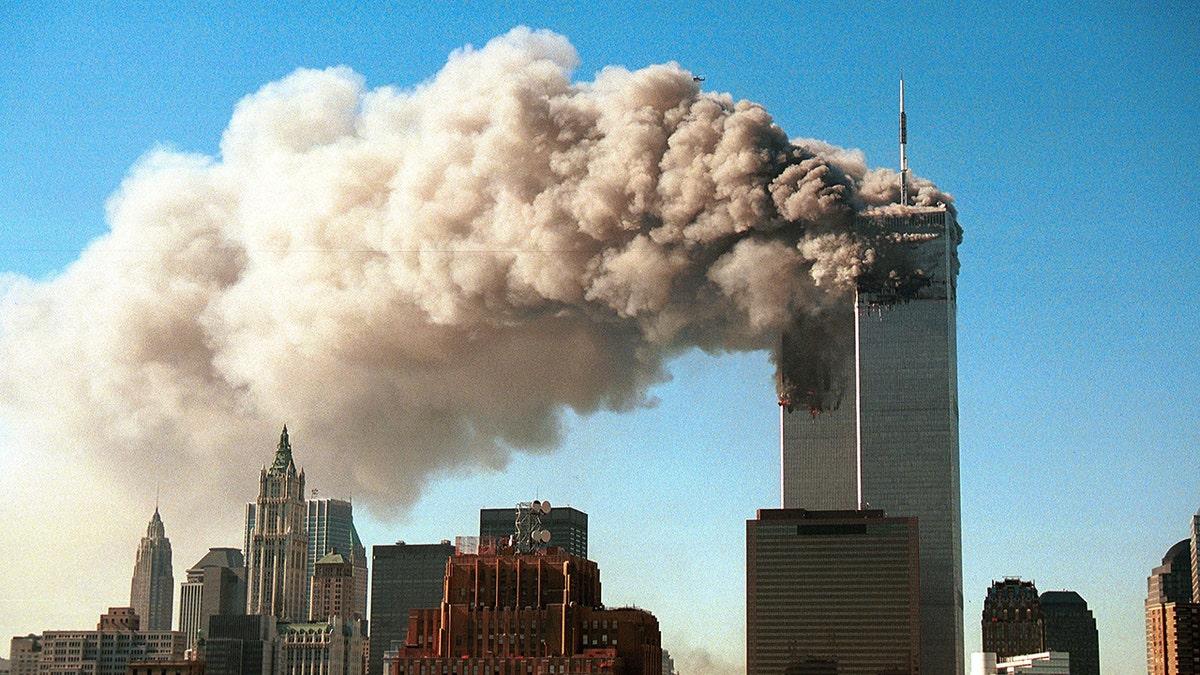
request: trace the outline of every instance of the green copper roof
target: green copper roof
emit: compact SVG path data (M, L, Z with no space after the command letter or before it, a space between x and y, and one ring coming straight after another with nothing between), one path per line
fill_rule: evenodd
M286 425L284 425L273 463L270 470L272 473L285 472L290 468L294 470L294 465Z
M344 564L348 562L345 556L338 552L335 549L321 558L315 563L319 565L329 563Z

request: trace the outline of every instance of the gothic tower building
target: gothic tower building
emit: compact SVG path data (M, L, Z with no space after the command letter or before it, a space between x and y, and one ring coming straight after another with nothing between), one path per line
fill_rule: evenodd
M147 533L139 543L131 586L130 606L140 618L141 629L147 631L171 630L173 591L173 578L171 544L165 533L165 529L157 507L147 527Z
M305 527L304 472L296 469L285 425L282 432L273 463L260 471L260 491L254 506L254 525L247 537L247 614L273 616L283 621L302 621L306 619L306 608L308 541Z

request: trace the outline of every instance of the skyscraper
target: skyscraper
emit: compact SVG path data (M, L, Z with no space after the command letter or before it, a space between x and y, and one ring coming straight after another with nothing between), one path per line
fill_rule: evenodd
M789 675L793 673L838 673L842 675L861 675L934 673L922 666L919 603L918 536L916 518L890 518L877 510L809 511L802 509L760 509L756 520L747 521L747 675Z
M359 537L353 521L353 508L350 501L324 498L319 499L314 497L306 501L305 529L308 538L307 587L311 589L312 579L316 569L316 563L330 553L335 551L343 556L352 569L355 577L354 590L355 594L351 606L352 610L360 618L366 618L368 591L368 572L366 551ZM306 599L312 594L310 589L306 593Z
M900 204L865 212L855 220L856 235L872 246L877 273L865 272L846 300L816 316L799 317L784 339L781 390L782 500L784 508L827 509L882 509L890 516L917 516L920 538L922 663L925 673L963 673L961 538L956 333L956 282L961 232L951 206L909 206L904 186Z
M1002 661L1014 656L1044 652L1044 623L1039 595L1033 582L1010 577L993 583L986 595L981 619L983 652L993 653Z
M354 602L357 595L355 587L356 581L353 565L345 555L333 551L317 562L312 580L310 622L329 621L333 618L352 620L360 620L366 618Z
M371 643L367 675L383 675L383 660L385 652L392 649L392 642L403 644L407 633L410 609L438 607L442 600L447 560L455 554L455 546L446 540L436 544L408 544L400 541L393 545L375 545L372 549L371 605L370 612Z
M241 550L234 548L211 548L192 568L186 571L186 581L181 585L179 619L179 630L186 636L188 648L193 647L200 636L206 634L209 617L216 615L240 615L246 612L246 592L244 558Z
M1048 651L1069 653L1069 675L1099 675L1099 642L1096 621L1085 600L1075 591L1047 591L1040 594L1042 614L1044 621L1044 648Z
M131 585L130 605L139 618L142 631L166 631L171 629L174 586L172 564L171 546L157 507L148 525L146 536L140 540Z
M247 614L272 616L284 621L301 621L307 618L305 611L306 603L304 595L309 587L307 575L308 540L305 527L304 472L296 469L286 427L282 431L272 466L261 469L259 495L255 505L253 527L247 536Z
M540 525L550 532L549 544L563 549L570 554L586 559L588 548L588 515L584 512L569 506L558 506L550 509L549 513L540 516ZM480 528L479 533L481 538L490 537L501 538L514 535L517 515L517 508L486 508L480 510Z
M1154 568L1147 582L1148 591L1145 609L1148 672L1152 675L1182 675L1200 672L1200 605L1192 594L1196 584L1196 520L1192 519L1192 537L1178 542L1167 551L1160 566Z

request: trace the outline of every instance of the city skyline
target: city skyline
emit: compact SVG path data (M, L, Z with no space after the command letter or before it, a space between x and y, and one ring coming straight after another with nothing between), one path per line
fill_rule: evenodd
M868 166L895 166L895 79L904 68L908 94L910 166L955 196L965 236L959 307L965 613L968 637L989 580L1018 573L1046 590L1071 587L1087 599L1098 620L1103 667L1124 673L1145 667L1142 605L1146 572L1175 540L1180 516L1197 510L1194 414L1200 385L1195 367L1197 300L1182 289L1195 270L1198 221L1189 187L1196 184L1197 118L1197 8L1180 2L1115 9L969 6L948 10L837 9L823 15L780 4L755 12L701 5L573 10L526 4L496 12L481 4L446 18L428 7L401 14L360 14L340 5L291 12L235 7L214 14L187 12L140 17L92 6L51 7L20 4L4 29L4 112L13 129L1 142L0 254L6 271L43 282L62 273L105 228L104 204L139 158L160 143L212 157L237 101L300 67L350 66L374 87L412 88L433 77L454 49L481 45L517 25L556 30L580 51L574 80L590 81L610 63L635 69L673 60L701 78L700 88L760 102L790 137L811 137L862 149ZM667 362L672 379L648 389L657 407L565 415L556 451L543 448L474 468L444 465L391 504L369 503L354 482L371 480L370 471L334 475L332 456L302 460L322 494L352 500L363 543L431 542L476 529L479 508L543 497L590 513L589 551L605 571L606 597L635 599L659 616L665 644L682 668L699 670L707 657L739 669L745 646L682 608L702 601L729 625L743 625L744 523L757 508L778 504L778 415L766 353L707 355L693 349ZM22 552L0 594L9 634L88 625L129 586L130 558L153 504L153 485L135 485L105 468L125 456L92 456L76 445L53 407L43 409L50 440L34 447L14 436L15 414L6 379L0 437L0 514L12 525L0 538L0 550ZM202 449L175 442L157 446L146 469L165 475L162 506L177 562L198 560L210 546L236 546L241 540L240 505L254 497L253 484L230 484L202 505L166 489L197 470L253 475L281 422L303 439L328 420L299 419L279 410L271 426L239 434L246 450L236 467L204 466ZM659 539L674 546L662 570L639 570L636 547ZM689 559L698 550L723 575L701 574ZM1113 550L1156 551L1145 560L1110 554ZM0 333L9 337L22 325L8 313ZM681 570L698 576L682 590L672 581ZM68 607L60 593L98 600ZM100 329L83 320L65 332ZM102 431L120 438L120 424Z

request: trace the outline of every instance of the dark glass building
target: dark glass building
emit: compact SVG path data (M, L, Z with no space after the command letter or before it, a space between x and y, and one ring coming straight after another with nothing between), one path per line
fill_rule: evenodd
M569 506L551 507L549 514L540 515L542 527L550 532L549 545L558 547L571 554L586 559L588 550L588 514ZM516 530L517 508L486 508L480 510L480 538L492 537L497 539L514 535Z
M1070 675L1100 675L1098 633L1095 619L1085 600L1075 591L1047 591L1040 594L1041 611L1044 623L1044 647L1045 651L1065 652L1069 654Z
M276 618L263 615L214 615L208 620L209 634L197 645L206 665L206 675L273 675L275 671Z
M372 548L372 561L370 625L371 633L367 675L382 675L384 653L403 644L408 630L410 610L438 607L442 600L447 560L455 554L455 546L448 541L435 544L408 544L401 542L391 545L377 545Z

